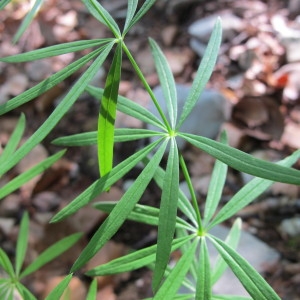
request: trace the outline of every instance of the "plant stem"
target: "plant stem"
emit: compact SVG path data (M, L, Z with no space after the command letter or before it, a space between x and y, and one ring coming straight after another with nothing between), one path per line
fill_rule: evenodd
M183 157L181 153L179 153L179 160L181 168L183 172L183 174L188 185L189 190L191 197L192 204L194 208L196 214L198 226L198 232L202 234L203 232L203 227L201 218L201 214L199 209L198 204L193 186L191 180L188 170Z
M170 125L158 102L152 90L146 80L142 72L124 42L122 44L124 52L125 52L129 59L133 67L144 86L150 96L160 115L166 127L168 133L171 134L172 132L171 126Z

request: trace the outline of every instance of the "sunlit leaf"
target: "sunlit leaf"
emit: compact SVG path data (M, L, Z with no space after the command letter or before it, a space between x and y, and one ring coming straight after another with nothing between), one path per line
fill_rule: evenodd
M13 43L16 43L20 38L29 26L32 21L39 10L44 1L45 0L36 0L34 3L33 7L31 9L22 21L21 25L19 26L18 30L13 39Z
M101 177L105 175L111 171L113 163L114 132L114 127L116 115L118 94L121 73L122 55L122 50L121 43L119 43L116 49L114 56L113 61L111 66L106 80L104 92L102 97L100 110L98 122L98 154L99 170Z
M67 288L71 280L73 275L71 274L69 274L51 291L45 299L46 300L55 300L60 299L64 292Z
M93 78L112 48L113 44L107 44L102 52L95 60L91 65L77 81L65 97L61 101L57 106L52 113L48 118L28 139L15 153L11 155L10 159L5 162L1 167L0 176L8 170L15 165L27 154L39 143L43 140L56 125L65 114L72 106L84 90L86 86L91 80Z

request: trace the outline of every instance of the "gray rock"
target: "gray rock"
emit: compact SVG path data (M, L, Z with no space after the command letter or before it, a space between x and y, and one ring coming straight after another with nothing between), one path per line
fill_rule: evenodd
M206 89L201 95L194 109L183 124L180 130L181 132L190 133L210 138L216 138L223 122L227 120L230 114L230 109L228 103L222 94L214 90ZM188 96L191 87L181 84L176 85L177 90L178 106L178 119L180 117L184 104ZM159 85L153 91L165 115L168 115L167 110L167 106L163 94L162 89ZM157 110L152 101L148 108L154 115L160 118ZM179 149L183 149L185 143L182 139L178 138L177 141ZM154 125L148 125L148 129L154 130L158 130ZM154 137L152 141L157 140Z

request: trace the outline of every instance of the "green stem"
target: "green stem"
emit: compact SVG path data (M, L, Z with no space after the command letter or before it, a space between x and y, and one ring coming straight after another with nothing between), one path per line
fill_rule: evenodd
M191 180L188 170L183 157L181 153L179 153L179 159L181 168L183 172L183 174L188 185L189 190L191 197L192 204L194 208L196 214L198 226L198 231L199 233L203 233L203 227L201 218L201 214L199 209L198 204L193 186Z
M168 121L159 104L152 90L146 80L142 72L124 42L122 44L124 52L125 52L129 59L133 67L144 86L150 96L160 115L166 127L168 133L171 134L172 130L172 129Z

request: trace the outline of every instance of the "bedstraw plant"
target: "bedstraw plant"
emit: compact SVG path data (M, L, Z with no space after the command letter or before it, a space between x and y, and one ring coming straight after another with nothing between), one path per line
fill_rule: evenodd
M89 12L110 30L112 38L76 41L65 43L7 57L0 58L2 63L21 63L88 49L90 52L23 93L0 105L0 115L5 114L41 95L73 74L84 66L89 65L46 120L23 144L19 145L25 124L25 115L21 116L18 125L0 156L0 176L4 175L26 156L34 147L43 141L74 104L80 95L85 91L100 101L98 127L93 131L55 139L52 143L63 147L86 146L96 144L98 148L99 178L52 218L50 222L58 222L75 213L101 193L108 192L112 186L138 164L144 166L133 183L117 202L103 202L94 204L95 209L106 211L109 215L96 231L71 268L70 272L46 299L59 299L75 272L81 269L113 236L127 219L157 226L157 243L87 271L86 275L91 277L124 272L147 266L153 270L152 290L154 299L196 299L200 300L219 299L261 299L271 300L280 298L263 278L236 250L241 230L241 219L236 220L226 240L222 240L210 233L212 228L230 218L264 192L275 181L300 185L300 171L290 168L299 158L299 150L277 164L257 159L228 145L226 133L222 133L218 141L181 131L181 126L189 120L189 116L207 83L216 63L222 35L221 20L217 20L181 114L178 115L177 98L174 78L164 54L156 42L150 38L149 43L169 114L164 114L153 92L126 43L126 35L151 7L156 0L145 0L138 10L138 0L128 0L127 16L122 30L107 10L97 0L82 0ZM15 270L2 248L0 252L0 265L9 277L0 279L0 285L6 287L5 299L12 299L15 288L24 299L36 299L19 281L26 275L48 261L42 253L31 266L20 272L25 255L28 231L28 215L24 214L17 245ZM178 139L182 139L212 156L216 159L204 210L200 210L184 156L177 146ZM127 98L118 95L123 56L128 58L134 70L158 111L161 118L156 117L145 108ZM219 204L226 177L228 166L256 177L239 191L219 210ZM50 166L64 154L64 149L15 178L0 188L0 199L16 190L26 182ZM227 267L231 269L248 292L249 297L229 295L215 295L211 290ZM113 165L114 143L148 138L154 136L158 138L116 165ZM116 110L155 126L157 130L125 128L115 128ZM138 204L139 200L152 179L161 188L160 208ZM91 81L110 53L113 56L103 89L90 86ZM27 15L14 39L16 42L29 24L43 1L36 0L31 12ZM219 255L216 265L211 265L207 243L212 243ZM182 255L173 268L169 264L170 254L178 248ZM179 188L180 172L188 186L190 195L185 195ZM97 283L93 280L86 299L96 299ZM80 237L76 235L63 241L64 249L68 248ZM165 167L160 167L163 156L167 162ZM11 1L5 1L0 4L2 8ZM180 286L185 286L185 292L181 292ZM49 248L47 254L54 249Z

